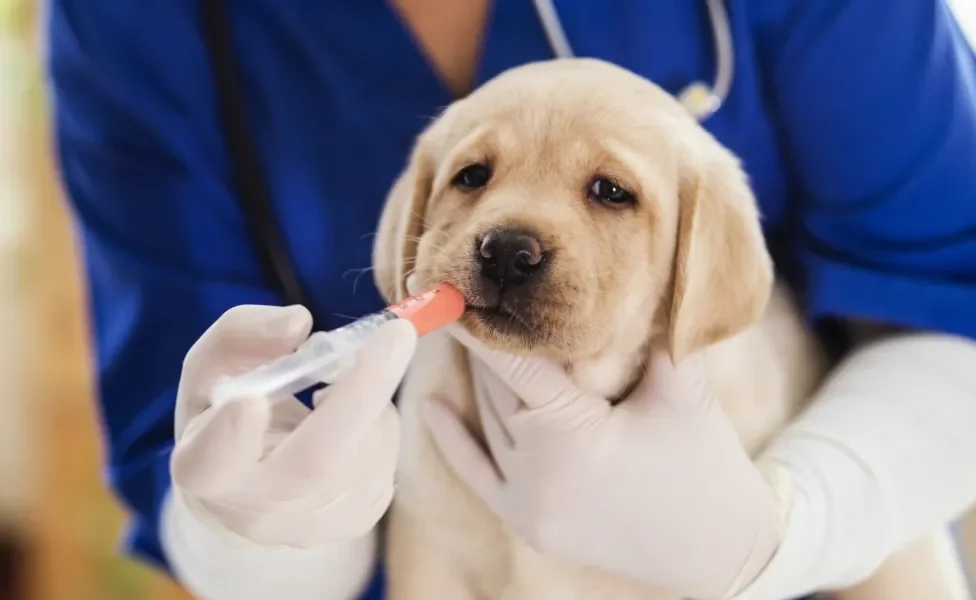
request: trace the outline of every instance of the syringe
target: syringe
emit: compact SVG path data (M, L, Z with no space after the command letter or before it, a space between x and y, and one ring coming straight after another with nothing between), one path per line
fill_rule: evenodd
M216 384L212 393L212 401L216 404L244 396L262 396L274 402L282 400L320 383L332 383L354 363L358 348L367 337L383 323L396 319L404 319L413 323L419 337L460 318L464 311L465 301L460 292L450 284L442 283L433 288L388 307L383 311L366 316L334 330L314 333L293 353L258 367L241 375L223 379Z

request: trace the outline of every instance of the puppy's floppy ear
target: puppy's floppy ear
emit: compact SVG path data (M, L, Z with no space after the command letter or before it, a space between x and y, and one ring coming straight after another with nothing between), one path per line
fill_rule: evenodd
M373 251L374 277L379 290L387 302L395 302L407 297L406 282L407 275L414 267L419 237L423 234L425 212L431 192L434 173L433 162L421 135L413 150L407 167L398 178L387 197L380 219Z
M673 280L673 293L669 321L669 350L672 360L677 361L709 345L731 337L758 321L764 311L772 290L774 275L772 263L765 244L755 200L737 158L710 138L705 144L697 148L693 163L683 174L679 198L679 219Z

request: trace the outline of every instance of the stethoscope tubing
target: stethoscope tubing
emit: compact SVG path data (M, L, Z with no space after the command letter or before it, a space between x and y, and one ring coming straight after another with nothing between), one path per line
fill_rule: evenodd
M691 114L702 122L719 110L730 92L734 74L734 51L728 14L722 0L706 0L716 52L716 74L714 82L710 85L702 81L697 81L690 84L676 96ZM551 50L558 59L571 58L575 56L552 0L533 0L534 5Z

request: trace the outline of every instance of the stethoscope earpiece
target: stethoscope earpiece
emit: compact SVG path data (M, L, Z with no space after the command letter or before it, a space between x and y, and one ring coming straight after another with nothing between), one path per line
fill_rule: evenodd
M714 114L721 106L727 97L731 87L734 65L733 48L728 16L721 0L706 0L716 48L717 73L714 85L709 85L700 81L694 82L686 87L678 94L677 99L697 120L702 121ZM557 58L573 58L573 52L564 32L555 9L551 0L534 0L535 7L550 46Z

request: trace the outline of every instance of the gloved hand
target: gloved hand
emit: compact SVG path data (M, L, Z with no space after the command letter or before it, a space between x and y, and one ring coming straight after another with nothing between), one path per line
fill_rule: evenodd
M314 412L292 398L273 407L265 397L241 398L213 407L209 398L214 383L222 376L239 373L294 350L309 334L312 318L304 307L239 306L227 312L199 339L186 356L177 399L175 430L176 441L171 464L173 485L189 504L234 532L258 544L304 548L359 538L371 531L390 505L400 437L399 416L391 400L416 347L416 332L409 322L393 321L374 333L361 350L356 365L337 382L316 394Z
M517 357L487 349L464 331L453 325L450 332L473 352L472 365L478 407L493 461L481 449L445 402L430 401L426 418L443 455L457 472L511 529L544 554L640 580L687 598L721 598L750 583L772 556L779 543L781 515L775 492L741 446L730 423L707 388L698 359L692 356L675 368L665 353L654 353L645 380L629 399L615 406L578 388L560 365L545 359Z

